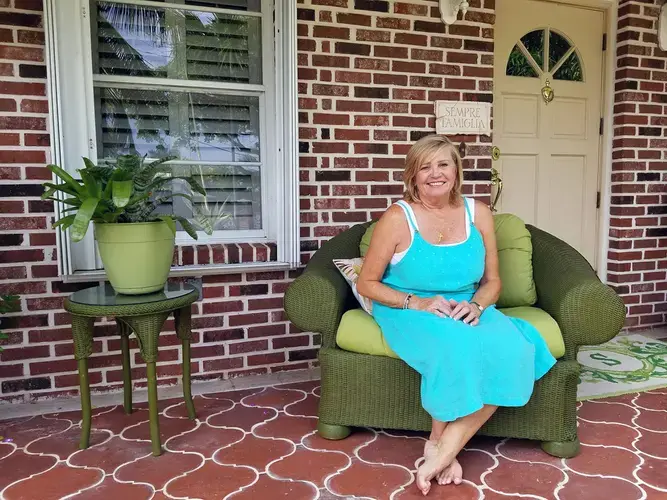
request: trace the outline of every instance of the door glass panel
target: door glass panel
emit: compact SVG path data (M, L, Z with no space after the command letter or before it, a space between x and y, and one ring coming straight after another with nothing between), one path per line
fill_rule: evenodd
M535 78L541 77L546 72L552 73L554 79L576 82L584 82L582 65L578 54L575 48L563 35L548 29L539 29L531 31L523 36L514 47L509 56L506 67L506 75L511 76ZM545 42L547 35L549 40L548 49Z
M528 59L517 44L512 51L508 60L506 70L506 75L510 76L529 77L538 77L537 73L530 63Z
M580 82L583 81L583 74L579 58L575 52L573 52L558 69L554 74L554 79L570 81L576 81Z
M531 55L539 68L544 68L543 60L545 38L544 35L545 34L544 30L535 30L525 35L521 39L521 41L527 50Z
M557 63L563 58L570 48L571 45L563 36L556 32L550 30L549 37L549 71L552 71Z

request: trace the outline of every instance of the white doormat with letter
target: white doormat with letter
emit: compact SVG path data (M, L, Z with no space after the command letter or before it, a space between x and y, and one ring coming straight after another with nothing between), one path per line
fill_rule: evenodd
M626 336L619 336L602 345L582 347L578 355L578 360L581 365L581 371L577 400L596 399L667 387L667 343L643 335L635 334Z

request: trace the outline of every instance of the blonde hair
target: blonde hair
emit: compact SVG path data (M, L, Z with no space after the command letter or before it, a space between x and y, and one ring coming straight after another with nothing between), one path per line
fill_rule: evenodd
M421 166L427 161L443 151L448 150L451 152L451 156L456 165L457 173L455 184L450 193L449 204L458 204L461 199L461 193L463 181L463 174L462 161L457 146L448 138L441 135L429 135L420 139L411 147L406 156L403 178L405 187L404 199L409 202L420 202L419 192L416 182L416 178Z

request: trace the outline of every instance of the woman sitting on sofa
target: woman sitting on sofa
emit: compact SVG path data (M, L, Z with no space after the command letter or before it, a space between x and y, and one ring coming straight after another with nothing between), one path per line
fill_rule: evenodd
M527 322L504 315L494 307L501 291L493 218L490 209L484 204L462 196L462 163L457 149L447 137L432 135L418 140L407 154L404 173L405 198L391 206L377 223L357 284L358 293L373 300L373 315L391 349L421 375L421 398L424 409L432 416L432 430L424 450L424 462L417 471L417 486L426 496L435 477L440 484L461 483L462 469L456 457L465 444L492 415L498 406L522 406L528 402L535 382L556 363L538 331Z

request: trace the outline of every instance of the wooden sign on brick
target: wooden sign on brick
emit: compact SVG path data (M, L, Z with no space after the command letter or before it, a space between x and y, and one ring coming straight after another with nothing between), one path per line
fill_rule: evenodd
M451 135L491 135L491 103L483 102L449 101L435 101L436 129L436 134Z

